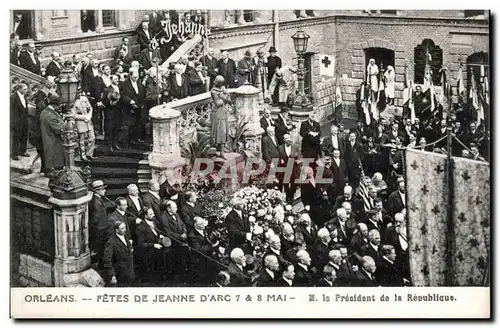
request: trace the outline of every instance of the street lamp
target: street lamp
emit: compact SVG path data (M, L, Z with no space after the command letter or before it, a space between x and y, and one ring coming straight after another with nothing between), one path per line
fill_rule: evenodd
M61 134L62 144L64 148L64 167L60 170L51 170L47 175L49 178L49 185L54 197L62 200L69 199L75 199L87 195L88 189L86 185L90 180L90 168L87 166L80 170L74 166L75 149L77 146L78 135L76 129L75 120L72 108L76 100L79 81L71 68L65 67L56 81L57 85L57 91L61 99L62 106L65 106L63 113L64 124L61 130Z
M304 65L304 55L307 49L308 41L310 37L308 34L301 30L298 30L292 37L294 45L295 50L298 56L298 82L299 92L295 100L294 105L295 108L302 108L302 109L310 107L311 103L308 96L305 94L304 87L304 80L305 76Z

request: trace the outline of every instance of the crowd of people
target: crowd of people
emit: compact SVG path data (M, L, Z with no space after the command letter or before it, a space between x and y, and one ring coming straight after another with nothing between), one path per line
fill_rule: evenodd
M274 47L270 48L268 57L260 50L254 55L249 49L237 63L224 51L216 58L214 49L207 49L203 56L198 48L162 70L164 62L189 35L180 35L166 43L160 26L172 15L167 12L155 12L143 20L137 31L140 52L133 55L129 39L125 37L117 48L112 63L102 63L90 53L65 59L57 52L53 52L51 61L44 69L40 64L40 55L34 43L30 43L20 52L17 35L11 37L11 63L45 77L48 83L40 90L30 90L21 80L14 84L11 100L12 160L25 156L28 137L42 159L42 173L64 166L62 135L64 123L62 112L72 111L75 118L79 153L83 161L95 159L94 152L97 137L102 134L111 155L120 148L120 144L144 143L148 133L148 110L156 105L211 91L213 102L210 137L223 158L224 145L229 141L228 107L232 101L227 89L249 84L262 87L272 104L281 108L276 118L266 109L260 121L264 133L262 137L262 157L267 166L263 176L270 174L274 165L284 168L293 161L291 179L280 173L262 186L282 192L287 203L293 204L298 189L305 210L278 222L274 229L266 227L263 252L256 252L252 236L256 232L255 213L250 213L245 202L237 198L232 200L231 209L220 222L205 216L197 201L203 194L198 188L162 188L156 180L149 181L149 190L141 195L136 185L128 186L128 196L116 199L110 207L104 183L99 180L92 182L93 197L89 207L89 242L94 264L109 286L275 286L411 286L406 225L406 204L404 172L404 150L410 148L447 153L446 136L450 128L459 142L452 145L453 155L489 162L490 133L471 119L466 106L459 106L446 116L440 108L430 115L421 113L427 97L417 89L414 98L417 117L411 119L406 108L401 116L372 118L368 126L358 98L359 117L356 128L346 129L341 118L336 118L325 137L313 114L298 126L287 117L297 90L297 75L294 67L283 64ZM64 69L71 69L81 81L76 102L72 108L66 108L56 90L56 79ZM27 105L30 91L36 106L35 121L29 125ZM179 19L203 23L198 11L193 17L189 12ZM291 134L297 128L301 137L301 146L294 145ZM122 129L128 132L125 140L119 140ZM392 105L394 96L389 91L387 103ZM319 175L334 182L316 181ZM301 176L307 183L295 183Z

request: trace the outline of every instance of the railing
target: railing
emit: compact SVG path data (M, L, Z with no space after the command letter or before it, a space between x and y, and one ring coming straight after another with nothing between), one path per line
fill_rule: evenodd
M19 83L23 83L27 84L28 88L28 101L32 102L32 99L35 95L38 90L43 86L49 86L48 81L43 77L26 70L16 65L10 64L10 79L11 87Z
M202 42L203 38L200 35L196 34L192 38L187 40L181 45L179 47L162 65L160 69L161 70L166 70L168 67L169 63L175 63L183 56L190 53L198 44Z

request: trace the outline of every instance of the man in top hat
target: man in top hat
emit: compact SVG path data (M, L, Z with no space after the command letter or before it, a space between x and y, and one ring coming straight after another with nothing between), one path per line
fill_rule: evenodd
M149 16L145 15L142 20L141 25L137 28L136 33L137 31L137 43L139 43L141 53L143 49L148 49L153 38L152 32L149 28Z
M102 180L97 180L92 182L91 187L91 191L93 191L93 196L89 208L89 245L91 252L92 256L96 255L99 260L103 254L98 254L99 247L99 243L98 228L99 222L106 222L108 219L104 197L106 192L107 185L104 184Z
M61 100L59 95L55 92L50 94L48 107L41 112L40 117L40 127L42 140L44 148L44 155L45 173L53 168L58 169L62 168L64 165L64 149L61 136L64 123L64 121L60 111Z
M236 69L237 69L237 73L236 77L237 81L237 87L242 86L248 83L249 84L255 86L256 82L257 72L253 58L253 56L250 50L246 50L245 53L244 58L238 61Z
M269 50L269 56L268 56L266 65L268 69L267 78L267 83L268 87L269 87L274 75L282 66L282 62L281 58L277 56L277 53L276 48L272 46ZM275 89L274 94L272 94L272 96L273 104L277 104L278 92L279 91Z

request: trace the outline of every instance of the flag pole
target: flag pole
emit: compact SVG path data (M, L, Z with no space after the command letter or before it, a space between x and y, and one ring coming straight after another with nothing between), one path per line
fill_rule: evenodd
M449 268L446 272L446 286L453 286L453 270L452 270L454 263L453 257L454 243L454 239L450 236L454 235L453 213L454 197L454 193L453 176L452 172L453 168L452 155L452 122L448 120L447 127L447 160L446 164L447 176L448 195L447 204L448 208L447 225L448 238L447 241L448 248L447 261L447 267Z

